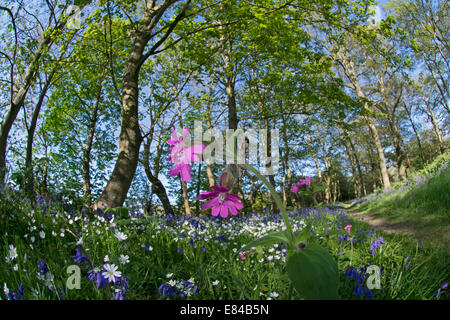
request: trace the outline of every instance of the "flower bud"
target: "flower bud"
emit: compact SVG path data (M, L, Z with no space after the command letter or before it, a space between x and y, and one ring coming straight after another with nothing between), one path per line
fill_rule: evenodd
M306 248L306 243L302 242L301 242L299 243L298 244L298 248L302 249Z
M234 185L238 182L239 178L239 170L237 165L235 164L228 164L222 173L219 178L219 186L229 189L227 190L231 190Z

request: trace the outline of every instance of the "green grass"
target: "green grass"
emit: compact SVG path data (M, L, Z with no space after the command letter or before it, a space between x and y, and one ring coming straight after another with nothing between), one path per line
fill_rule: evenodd
M153 217L132 218L110 222L101 220L96 216L89 216L89 221L79 213L71 215L61 202L47 203L32 209L29 202L15 192L8 192L0 195L0 284L16 292L21 284L26 287L23 292L24 299L59 299L63 297L54 291L54 287L61 289L66 287L67 267L74 264L75 249L79 248L92 261L93 267L102 267L106 255L128 280L127 299L182 299L178 296L163 296L159 286L170 281L192 280L197 287L197 291L184 299L267 299L272 297L279 299L289 299L289 283L285 270L284 253L274 246L265 248L260 252L249 251L243 261L239 254L240 248L254 238L282 228L283 223L279 215L247 215L232 219L184 218L179 216L168 219ZM317 209L307 209L290 213L290 219L296 231L300 231L310 222L314 227L308 241L317 243L328 249L337 262L340 276L339 294L344 299L365 299L364 295L360 297L352 294L357 280L345 278L345 274L351 262L358 271L368 265L383 267L380 289L373 289L374 299L435 299L437 291L449 279L450 267L445 249L412 242L405 236L387 234L354 220L339 209L324 208L321 212ZM108 283L104 289L97 289L96 283L88 279L88 269L85 265L81 267L81 290L66 290L65 299L113 299L115 286ZM44 260L54 279L42 279L36 260ZM339 239L347 234L343 228L348 224L354 225L351 232L356 241L353 247L348 240ZM381 236L385 241L372 256L371 244ZM10 244L16 248L18 256L11 261L7 261ZM117 229L127 235L127 239L121 241L114 235ZM128 255L130 263L120 264L120 255ZM439 299L447 299L447 293L444 289ZM300 299L301 295L294 292L292 299ZM144 244L151 246L152 250L145 250ZM0 292L0 298L6 299L4 292ZM45 237L41 238L41 231L45 232ZM43 215L43 207L48 214Z
M384 219L390 223L402 225L411 230L411 228L416 239L420 239L433 244L440 244L448 247L450 243L449 238L450 234L449 230L450 222L450 171L448 165L450 162L450 154L446 153L438 158L431 164L411 178L405 183L398 183L390 190L377 195L359 205L347 209L353 212L357 212L369 215L374 218Z

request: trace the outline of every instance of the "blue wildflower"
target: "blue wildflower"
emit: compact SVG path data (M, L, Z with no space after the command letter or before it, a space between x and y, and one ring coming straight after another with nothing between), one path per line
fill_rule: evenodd
M436 296L437 300L439 297L442 289L443 290L444 290L448 288L448 283L445 283L445 284L440 287L442 288L439 288L439 289Z
M357 283L355 286L352 294L357 296L361 297L363 293L363 289L361 285Z
M37 259L38 269L41 271L42 275L46 275L46 274L48 271L48 267L47 267L45 262L43 259L42 261L38 260Z
M364 294L368 299L372 299L374 297L374 293L370 290L368 288L364 288Z
M353 267L348 268L345 272L345 278L348 279L352 278L353 279L358 275L357 270Z
M77 247L75 256L72 256L76 263L81 265L85 262L87 262L87 265L88 267L92 265L92 264L88 257L82 254L80 249L78 248Z
M19 286L18 293L22 301L23 299L24 301L23 292L23 291L25 288L22 283L19 282Z
M380 238L375 239L373 243L370 246L371 251L372 249L372 255L376 255L375 254L376 249L380 247L382 245L380 244L385 244L385 243L384 239L380 237Z

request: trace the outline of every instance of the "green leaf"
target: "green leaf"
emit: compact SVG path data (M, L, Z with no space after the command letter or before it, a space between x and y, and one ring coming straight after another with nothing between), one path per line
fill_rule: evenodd
M306 241L308 238L309 232L311 228L311 224L309 222L304 228L297 236L296 238L296 242L302 241Z
M121 219L115 222L117 223L115 224L120 225L127 225L131 224L131 220L129 219Z
M312 192L314 193L327 189L327 186L318 186L314 188Z
M242 247L240 251L244 251L253 247L259 247L271 245L276 243L283 242L287 243L288 241L288 236L285 230L281 232L277 232L271 233L267 235L252 241Z
M324 300L329 300L340 299L338 294L339 280L338 268L334 259L327 250L320 246L315 244L307 244L306 248L294 253L288 258L287 267L288 275L298 293L305 299Z

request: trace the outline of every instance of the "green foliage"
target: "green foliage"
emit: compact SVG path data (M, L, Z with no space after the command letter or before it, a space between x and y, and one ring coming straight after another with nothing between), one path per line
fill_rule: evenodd
M305 247L290 255L287 262L287 270L289 277L298 293L305 299L324 300L339 299L338 291L339 285L339 281L338 268L336 262L326 249L313 243L302 243Z
M438 157L432 164L427 166L406 182L396 184L392 190L383 193L361 204L356 210L372 215L378 218L388 219L392 223L402 224L409 226L415 230L416 237L435 243L444 243L448 242L445 231L450 222L450 218L448 210L450 203L450 170L447 169L450 162L449 154L448 152Z

